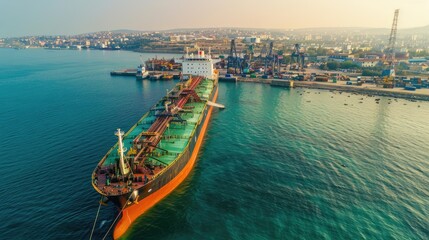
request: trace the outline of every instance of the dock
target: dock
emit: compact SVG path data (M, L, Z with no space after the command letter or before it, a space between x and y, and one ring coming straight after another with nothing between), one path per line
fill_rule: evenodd
M238 78L236 77L220 77L217 79L221 82L236 82Z
M163 80L180 79L181 73L182 72L174 71L146 71L150 74L144 79L157 80ZM122 76L137 77L137 69L134 69L130 68L128 69L124 69L112 71L110 73L111 76ZM138 78L136 79L140 80L143 78Z
M411 99L416 100L429 101L429 88L421 89L414 91L405 90L404 88L380 88L373 84L364 84L360 86L354 85L347 85L347 82L341 81L334 83L326 82L304 81L293 81L293 87L304 88L318 89L325 90L333 90L346 92L350 92L358 94L383 96L396 98ZM273 86L290 88L290 80L277 79L249 78L245 78L239 77L236 82L245 82L256 83L269 84Z
M158 73L150 73L149 76L149 80L159 80L161 79L163 75Z
M137 71L137 69L121 69L123 70L111 71L110 74L112 76L132 76L136 77Z
M293 88L294 86L294 81L292 80L283 80L273 79L270 84L272 86L277 86L289 88Z

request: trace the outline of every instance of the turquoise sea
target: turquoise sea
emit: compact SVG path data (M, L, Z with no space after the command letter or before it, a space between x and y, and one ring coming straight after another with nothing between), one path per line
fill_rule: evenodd
M252 83L220 83L218 102L226 105L226 110L215 110L197 164L188 179L170 195L140 218L123 239L429 239L429 103L306 89L287 89ZM0 239L88 239L98 206L99 197L90 184L91 172L116 139L113 133L118 127L128 130L175 82L140 81L127 77L110 77L109 70L134 67L140 62L140 54L145 59L156 55L117 51L68 51L33 49L20 50L0 49L0 176L1 182ZM94 239L102 239L116 215L115 207L109 206L101 209L100 218L95 228ZM160 57L171 57L175 55L156 54ZM374 99L381 98L379 105Z

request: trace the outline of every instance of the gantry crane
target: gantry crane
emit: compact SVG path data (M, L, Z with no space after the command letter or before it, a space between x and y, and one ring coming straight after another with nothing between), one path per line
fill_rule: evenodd
M301 50L301 46L298 43L294 45L294 50L291 55L292 62L291 64L291 68L292 68L295 70L299 70L303 71L305 60L305 55L304 51ZM294 65L294 67L292 67L292 63Z
M269 51L267 55L266 54L265 58L264 75L271 74L272 74L272 67L270 72L269 70L268 72L268 66L274 67L272 66L274 62L273 50L273 46L274 44L271 40L269 47Z
M397 26L399 13L399 9L396 9L394 13L394 17L390 34L388 47L387 48L385 52L386 53L385 64L386 66L387 64L387 69L383 70L382 74L383 80L383 87L386 88L393 88L394 86L395 70L395 47L397 31Z
M237 73L237 68L239 68L239 59L236 48L235 39L232 39L231 42L229 55L227 59L227 73Z

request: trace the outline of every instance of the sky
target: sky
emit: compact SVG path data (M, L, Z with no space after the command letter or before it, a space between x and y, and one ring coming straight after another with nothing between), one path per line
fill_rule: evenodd
M400 8L398 28L409 28L429 25L429 0L281 0L67 0L0 0L0 37L9 37L35 35L68 35L107 30L127 29L138 30L165 30L179 28L233 27L290 29L303 28L332 27L361 27L390 28L392 23L394 10Z

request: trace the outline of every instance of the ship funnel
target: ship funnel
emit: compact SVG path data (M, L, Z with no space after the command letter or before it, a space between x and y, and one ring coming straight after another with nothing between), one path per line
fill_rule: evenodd
M123 175L127 175L130 171L129 167L128 166L125 162L124 156L124 152L127 150L123 145L122 138L124 134L125 133L118 128L116 132L115 133L116 136L118 136L118 152L120 156L120 160L119 165L121 174Z

